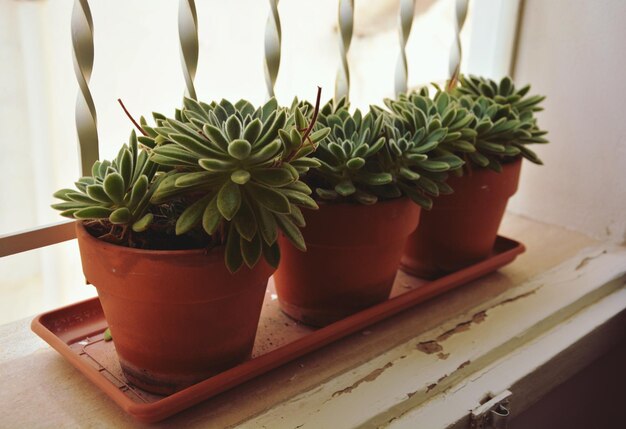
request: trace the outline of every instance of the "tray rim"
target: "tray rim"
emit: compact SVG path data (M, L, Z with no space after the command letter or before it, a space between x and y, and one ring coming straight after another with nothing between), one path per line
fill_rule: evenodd
M158 422L265 373L367 327L408 309L418 304L484 276L514 261L526 248L521 242L498 235L493 248L503 244L507 249L484 260L465 268L431 281L416 289L403 293L322 328L317 329L309 334L260 356L246 361L236 366L180 391L151 403L134 402L119 389L111 389L112 383L101 375L99 371L82 359L77 359L77 355L66 342L45 326L42 320L50 317L56 313L95 301L98 297L87 299L39 314L31 321L31 329L59 353L120 407L139 421L150 423ZM407 272L407 276L416 277Z

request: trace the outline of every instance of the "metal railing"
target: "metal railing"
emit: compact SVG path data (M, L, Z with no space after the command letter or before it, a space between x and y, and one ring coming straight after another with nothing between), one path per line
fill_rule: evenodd
M92 164L99 156L97 125L97 114L89 86L94 59L94 26L88 0L75 0L71 22L74 68L79 87L75 115L79 153L82 173L89 174ZM182 65L187 97L197 98L194 81L199 56L198 29L198 19L194 0L179 0L178 27ZM6 256L51 245L75 238L74 221L65 221L0 236L0 257ZM341 62L336 78L335 99L350 96L350 75L348 55L353 33L355 0L338 0L338 39ZM265 72L268 96L273 96L280 65L282 36L277 0L269 0L269 10L265 33ZM416 0L400 0L398 19L400 52L395 75L395 94L407 92L408 72L406 46L414 18ZM455 36L450 55L450 79L453 83L459 75L461 60L461 48L460 35L468 9L469 0L455 0Z

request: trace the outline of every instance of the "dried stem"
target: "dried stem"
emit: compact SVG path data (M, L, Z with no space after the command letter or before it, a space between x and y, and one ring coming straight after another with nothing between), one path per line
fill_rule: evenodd
M118 99L118 102L121 106L127 116L134 125L144 136L148 136L148 135L145 131L140 125L132 116L126 108L124 104L121 99Z
M318 86L318 90L317 95L315 107L311 121L307 130L302 138L303 142L307 139L310 134L311 133L318 116L320 105L321 96L322 88Z
M316 122L319 112L320 107L321 97L322 88L318 86L315 108L310 122L308 127L302 137L302 141L299 147L291 153L289 157L285 160L288 162L292 160L295 155L305 144L308 140L313 146L313 142L310 141L309 137Z

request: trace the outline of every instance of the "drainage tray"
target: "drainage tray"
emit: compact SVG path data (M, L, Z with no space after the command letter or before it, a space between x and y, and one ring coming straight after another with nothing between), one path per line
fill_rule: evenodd
M145 422L159 421L326 345L433 297L485 275L511 262L526 249L521 243L504 237L498 237L491 256L485 260L466 268L434 280L422 280L401 271L397 275L391 296L388 300L325 327L317 329L302 325L285 316L279 308L272 281L269 282L259 324L255 345L251 359L201 382L169 396L158 396L139 389L126 381L117 360L114 341L106 342L102 338L107 325L99 300L95 298L45 313L35 318L32 323L32 329L128 413Z

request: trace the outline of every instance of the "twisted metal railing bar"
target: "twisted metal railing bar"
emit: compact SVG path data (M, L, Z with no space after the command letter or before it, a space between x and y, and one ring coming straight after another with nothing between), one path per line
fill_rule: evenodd
M99 157L97 126L97 117L94 102L89 87L89 82L93 68L94 56L93 29L93 21L89 5L87 0L75 0L72 13L71 24L71 34L73 50L73 59L74 69L79 88L75 109L75 118L77 133L80 164L80 173L85 176L90 174L92 165Z
M186 85L186 95L191 98L197 99L194 81L198 63L199 49L197 20L197 16L195 4L195 0L180 0L179 4L178 23L178 29L180 45L181 59L183 73Z
M401 93L406 93L408 88L408 68L406 50L407 43L412 27L415 9L415 0L400 0L399 23L399 40L400 50L396 67L394 87L396 96Z
M348 54L353 34L354 12L354 0L339 0L338 15L338 25L340 37L339 39L340 51L340 66L337 75L335 85L335 101L344 97L349 100L350 82L350 74L348 60Z
M265 78L268 94L271 99L275 94L274 89L280 66L282 34L280 19L278 11L278 0L269 0L270 10L266 23L264 44L265 60Z
M469 0L455 0L455 35L450 55L449 64L449 69L450 79L448 83L448 91L456 86L460 72L461 61L462 57L462 50L460 36L467 15Z
M76 105L76 123L82 174L90 174L91 166L98 158L98 143L96 110L88 84L92 73L94 55L92 15L87 0L75 0L71 22L74 68L79 87ZM14 254L50 245L74 238L74 221L67 221L0 236L0 257ZM196 98L194 83L199 51L197 27L197 16L194 0L180 0L178 22L182 64L187 95ZM339 0L338 25L339 23L341 64L337 76L335 91L335 99L349 96L350 76L347 57L353 33L354 0ZM278 0L270 0L270 12L265 33L266 79L270 96L274 95L274 87L280 63L281 28L277 8ZM400 0L400 41L401 51L395 78L395 86L396 94L407 90L408 70L406 55L406 45L412 25L415 0ZM459 74L462 55L460 37L467 13L469 0L455 0L455 36L449 61L450 79L449 88L455 85Z

